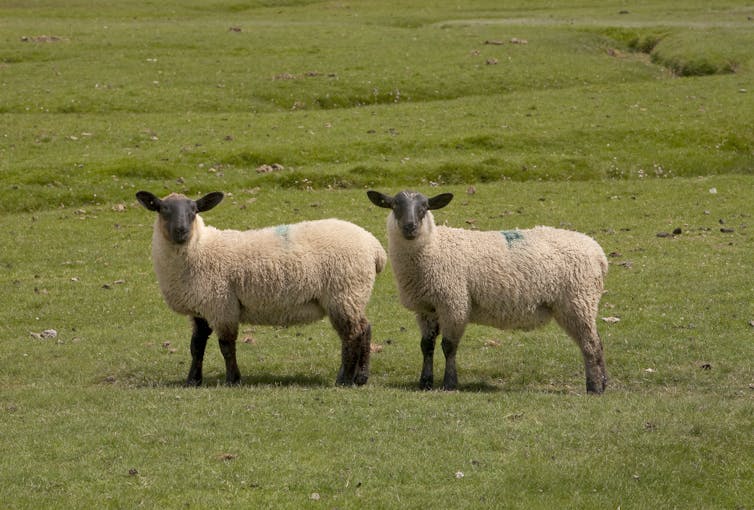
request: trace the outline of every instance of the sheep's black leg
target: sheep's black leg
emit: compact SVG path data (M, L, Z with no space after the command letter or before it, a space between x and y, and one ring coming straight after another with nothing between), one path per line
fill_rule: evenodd
M458 382L455 359L459 340L453 340L443 335L442 343L442 347L445 357L445 370L443 384L443 390L456 390Z
M354 383L359 386L367 383L369 375L370 358L371 350L371 326L366 319L362 319L361 324L361 332L358 337L358 344L359 354L355 368Z
M422 334L421 341L421 348L423 356L423 364L419 384L421 390L431 390L433 386L433 356L437 337L439 333L439 325L436 319L427 315L417 314L417 320Z
M225 361L226 369L226 385L234 385L239 384L241 379L240 371L237 364L236 353L236 349L237 327L235 328L229 328L222 331L218 331L219 345L221 352Z
M338 385L345 386L353 384L355 374L355 370L359 354L354 342L346 336L341 333L341 364L336 379L336 384Z
M602 394L607 386L608 379L605 364L602 343L599 335L595 333L594 337L583 344L582 349L585 365L587 394Z
M199 386L202 382L202 373L203 359L207 342L212 330L205 319L198 317L192 317L193 329L190 346L192 358L192 362L186 382L186 386Z
M331 323L341 338L341 364L335 383L339 385L365 384L368 380L371 333L371 328L365 317L355 321L344 316L338 311L331 311L330 316Z
M602 342L597 331L596 322L592 316L587 318L576 313L565 314L559 313L554 316L558 322L563 328L578 344L583 356L585 367L587 394L602 394L607 386L607 375Z

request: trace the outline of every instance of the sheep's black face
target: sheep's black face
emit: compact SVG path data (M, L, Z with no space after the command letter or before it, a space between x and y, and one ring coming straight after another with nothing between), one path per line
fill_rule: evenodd
M192 200L184 198L169 198L162 201L159 211L160 218L171 241L176 244L183 244L188 241L198 209L196 203Z
M419 193L407 192L401 192L396 195L393 202L392 211L397 223L404 238L408 240L414 240L418 236L422 222L429 208L427 197Z
M449 193L442 194L429 198L420 193L408 191L401 192L393 197L374 191L368 191L368 197L377 206L391 209L402 236L408 240L415 240L419 235L423 222L428 210L438 209L447 205L451 200L453 195Z
M167 239L176 244L182 245L188 241L191 235L193 224L198 213L212 209L223 200L222 192L213 192L208 194L196 201L179 194L172 194L164 199L160 199L148 191L139 191L136 195L137 200L147 209L158 213L160 217L160 228Z

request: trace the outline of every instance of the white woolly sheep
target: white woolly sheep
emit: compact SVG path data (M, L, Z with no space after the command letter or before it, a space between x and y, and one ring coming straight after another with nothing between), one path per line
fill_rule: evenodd
M533 329L544 324L552 317L579 345L584 358L587 392L601 394L607 383L602 343L597 331L596 318L608 265L603 250L593 239L581 233L547 227L507 231L474 231L435 225L431 210L445 207L454 195L447 193L428 198L419 193L403 191L393 197L371 190L367 197L377 206L391 209L387 222L389 255L403 306L415 312L422 336L423 367L420 378L420 388L431 389L433 385L433 356L437 334L442 333L442 346L446 360L443 387L450 390L458 387L455 360L458 345L468 323L477 323L504 329Z
M152 257L158 282L166 303L177 313L190 316L194 325L191 341L192 362L186 385L201 385L205 344L213 330L217 332L220 348L226 364L226 384L240 383L240 373L236 359L236 342L239 322L263 325L287 325L313 322L327 315L342 341L342 359L336 382L342 385L365 384L368 380L371 331L365 312L376 276L385 266L387 255L378 240L364 229L351 223L335 219L320 220L247 231L221 230L205 225L198 213L213 209L224 198L221 192L210 193L196 201L174 193L162 200L145 190L135 195L144 208L158 213L152 240Z

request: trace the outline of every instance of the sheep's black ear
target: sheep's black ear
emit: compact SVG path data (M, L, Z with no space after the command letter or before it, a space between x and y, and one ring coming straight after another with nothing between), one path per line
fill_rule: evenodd
M197 209L200 212L208 211L216 206L223 200L224 196L223 192L213 192L208 194L196 201Z
M369 190L371 191L367 191L367 195L371 202L375 205L379 207L392 209L394 200L394 198L374 190Z
M153 194L149 192L145 191L140 191L136 193L136 197L140 204L147 209L155 212L159 212L160 208L161 200Z
M443 193L428 199L428 208L431 210L439 209L444 207L449 204L453 197L453 193Z

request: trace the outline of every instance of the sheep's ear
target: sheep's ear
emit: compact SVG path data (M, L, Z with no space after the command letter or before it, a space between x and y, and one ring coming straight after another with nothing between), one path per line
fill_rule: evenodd
M223 200L224 196L223 192L213 192L208 194L196 201L197 209L200 212L208 211L216 206Z
M149 192L145 191L140 191L136 193L136 197L140 204L147 209L155 212L159 212L160 208L161 200L153 194Z
M369 190L371 191L367 191L367 195L371 202L375 205L379 207L392 209L394 200L394 198L374 190Z
M428 208L431 210L439 209L444 207L449 204L453 197L453 193L443 193L428 199Z

